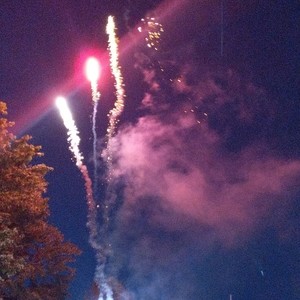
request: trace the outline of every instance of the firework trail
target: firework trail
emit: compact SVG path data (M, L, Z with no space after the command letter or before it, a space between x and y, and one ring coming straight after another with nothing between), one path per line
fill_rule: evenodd
M109 123L106 135L106 149L103 150L102 156L106 161L107 171L106 175L107 187L103 207L103 226L100 227L101 237L103 244L103 254L106 259L99 264L98 263L95 274L95 280L100 288L99 300L109 299L108 300L113 299L113 295L112 290L105 277L105 267L108 259L112 254L111 246L109 240L109 235L111 223L110 218L117 196L113 183L112 176L113 161L112 152L112 139L115 135L120 116L124 110L125 98L125 93L122 74L119 64L118 40L115 33L116 29L114 18L109 16L106 28L106 32L108 35L108 46L110 57L110 66L111 72L114 78L114 82L116 99L113 109L108 113ZM154 18L147 18L147 24L149 28L148 35L146 38L147 46L156 50L157 51L160 40L160 36L163 31L162 25L156 22Z
M64 97L58 97L56 100L56 105L58 109L63 120L63 122L68 131L67 133L68 135L68 141L70 145L69 149L70 149L74 156L76 163L77 167L79 168L83 165L82 161L83 157L79 149L80 138L79 137L79 133L76 126L74 121L70 110Z
M89 176L87 168L83 163L83 156L79 150L79 146L80 140L78 131L69 108L66 101L64 97L58 97L56 100L56 105L58 108L61 116L63 120L64 124L68 131L68 141L70 144L70 149L74 156L77 166L81 172L85 183L86 195L88 207L88 219L87 226L89 230L89 242L90 244L96 252L96 256L97 264L98 268L103 269L107 255L104 248L99 240L99 234L97 224L97 211L95 202L93 197L92 182ZM106 283L104 276L103 277L104 272L102 271L98 277L96 282L98 285L100 290L105 292L106 298L101 297L102 293L101 291L99 300L105 299L109 300L114 298L110 297L111 293L112 294L111 290Z
M91 84L91 88L93 105L92 126L93 140L93 151L94 173L94 192L96 195L97 191L97 171L98 167L97 160L97 143L96 122L96 118L97 112L98 102L100 98L100 93L98 90L98 85L97 81L98 81L100 73L100 67L99 63L97 59L93 57L91 57L87 60L86 65L86 75Z
M58 97L56 100L56 105L58 109L63 120L63 122L68 131L68 141L70 145L69 149L73 154L76 164L82 174L83 178L85 182L86 195L88 207L88 219L87 226L89 230L89 241L92 247L97 250L101 249L101 246L98 242L97 218L95 201L93 200L92 182L89 176L87 168L83 163L83 156L79 150L79 146L80 140L78 131L69 108L66 101L64 97Z
M123 78L121 72L118 59L119 54L118 51L118 41L115 32L115 24L113 16L109 16L107 25L106 30L106 34L107 32L109 38L108 41L109 47L108 45L110 56L110 64L111 72L115 80L116 100L114 104L114 108L109 112L109 125L107 131L107 162L109 167L111 165L110 146L111 139L114 135L116 130L117 125L119 121L119 117L123 111L124 107L124 103L125 93L123 86L124 86L123 82Z
M112 182L112 138L115 134L120 115L123 112L124 106L125 91L123 87L124 85L118 58L119 57L118 46L118 40L115 33L116 28L113 16L109 16L106 31L108 35L108 46L110 57L110 64L111 72L115 80L116 100L114 104L114 108L108 113L109 119L109 124L107 129L106 140L106 148L102 154L106 161L107 169L107 173L106 177L108 184L105 198L104 203L104 207L103 220L105 225L104 228L104 235L108 235L109 220L110 210L115 202L116 196ZM110 252L110 247L108 243L107 247L108 247L107 251Z
M100 253L101 260L98 260L98 262L95 274L95 281L99 287L100 291L99 300L105 300L103 299L112 300L113 298L113 293L111 288L107 282L104 269L108 258L111 254L110 243L108 243L109 219L111 206L115 201L116 197L114 189L111 182L112 166L111 138L115 135L117 125L119 121L119 117L123 111L125 94L123 80L118 60L118 41L115 32L115 25L113 17L109 15L106 30L108 37L108 46L110 57L110 64L111 72L115 80L116 98L113 109L111 109L108 115L109 119L109 123L106 135L106 148L102 156L106 159L107 175L106 179L108 184L104 201L103 210L103 224L100 228L103 247Z
M111 206L115 203L116 195L114 189L111 182L112 178L112 150L111 148L112 138L115 134L117 125L119 121L119 118L124 109L124 105L125 91L123 87L124 85L118 58L119 57L118 46L118 40L115 33L116 28L113 16L109 16L106 31L108 35L108 46L110 57L110 64L111 72L115 80L116 100L114 104L114 108L109 112L109 125L107 130L106 139L106 148L103 154L106 158L107 170L107 179L108 185L105 198L104 205L104 211L103 218L105 225L105 234L108 234L109 218ZM110 251L108 248L108 252Z

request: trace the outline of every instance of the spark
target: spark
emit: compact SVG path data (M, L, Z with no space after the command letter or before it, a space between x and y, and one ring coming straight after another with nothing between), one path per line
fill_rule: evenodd
M146 19L142 18L141 20L144 25L147 29L147 35L145 38L146 43L148 48L152 48L157 51L159 49L159 45L161 37L161 35L164 31L162 24L161 24L157 22L156 21L154 17L147 17ZM142 27L138 27L138 31L141 32L142 32Z

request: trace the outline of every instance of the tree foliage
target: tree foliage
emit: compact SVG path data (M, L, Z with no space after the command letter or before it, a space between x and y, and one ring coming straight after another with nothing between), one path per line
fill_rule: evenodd
M48 199L44 197L47 186L45 174L52 169L43 164L32 165L33 159L42 155L40 151L41 147L30 144L30 136L24 136L18 140L9 130L13 123L8 121L4 116L7 112L5 103L0 102L0 149L0 299L17 299L32 300L36 299L51 300L65 299L67 293L68 285L74 274L74 270L67 265L74 260L79 251L75 245L65 241L59 230L47 222L49 214Z

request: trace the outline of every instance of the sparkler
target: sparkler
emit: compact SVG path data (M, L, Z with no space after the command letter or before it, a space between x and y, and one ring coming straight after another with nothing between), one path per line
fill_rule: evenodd
M96 119L98 102L100 98L100 93L98 90L98 84L97 82L99 78L100 74L100 65L97 59L93 57L91 57L86 61L85 71L87 79L90 81L91 85L92 96L93 106L92 125L93 139L93 151L94 173L94 191L96 194L97 190L97 171L98 167L97 160L97 142L96 123Z

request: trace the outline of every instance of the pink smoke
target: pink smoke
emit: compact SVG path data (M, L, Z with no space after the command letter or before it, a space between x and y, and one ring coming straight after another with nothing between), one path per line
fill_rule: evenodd
M178 229L183 227L186 220L195 222L212 230L217 238L227 244L231 244L255 231L263 223L268 224L275 209L285 209L289 202L290 198L296 190L295 179L299 179L300 169L300 161L287 161L268 155L261 150L250 147L235 155L227 156L218 154L219 137L204 126L200 127L191 116L177 116L177 121L173 123L164 123L155 117L142 117L137 124L129 126L120 131L114 142L114 154L117 159L113 174L115 178L124 177L126 182L125 195L125 202L122 213L124 217L134 213L131 208L139 205L139 199L146 197L155 197L160 199L164 212L157 211L152 221L166 228ZM189 131L197 131L197 138L189 138ZM168 216L164 215L166 211L170 212Z

